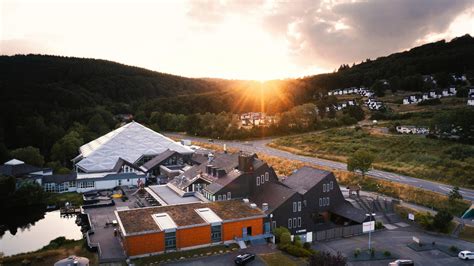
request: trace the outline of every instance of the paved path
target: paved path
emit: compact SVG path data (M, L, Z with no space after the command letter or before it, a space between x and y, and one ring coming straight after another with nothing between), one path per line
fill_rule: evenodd
M228 148L233 148L249 152L258 152L270 155L321 166L328 167L339 170L346 170L347 166L345 163L322 159L315 157L304 156L291 153L286 151L280 150L268 146L266 145L276 138L267 138L267 139L247 141L236 141L214 140L213 144L221 145L226 144ZM453 187L452 186L399 174L378 170L370 170L367 175L380 179L387 180L412 186L444 194L448 194ZM176 138L187 139L200 142L208 142L207 138L192 137L175 133L166 133L167 136ZM465 199L472 201L474 201L474 190L471 189L461 188L460 192Z

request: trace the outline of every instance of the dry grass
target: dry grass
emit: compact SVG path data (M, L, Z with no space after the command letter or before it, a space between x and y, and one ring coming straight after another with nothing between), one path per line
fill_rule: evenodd
M474 242L474 227L472 226L464 226L464 227L460 233L459 236L459 238L467 241Z
M25 265L21 262L28 261L32 264L29 265L52 265L59 260L66 258L71 255L74 255L82 257L87 257L90 261L90 265L98 265L98 257L96 253L90 252L85 248L84 244L84 240L80 240L70 243L66 244L56 249L46 250L40 250L33 252L26 253L2 258L0 258L0 265Z

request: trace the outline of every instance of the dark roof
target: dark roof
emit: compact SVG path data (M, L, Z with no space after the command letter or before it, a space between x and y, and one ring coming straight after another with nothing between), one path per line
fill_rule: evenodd
M206 155L198 153L194 153L191 157L191 161L197 164L201 164L206 163L208 159Z
M355 207L349 202L345 200L344 201L332 207L329 211L338 215L346 218L353 221L360 223L364 222L366 218L365 212L362 210Z
M299 193L304 194L320 182L326 177L333 174L331 172L310 167L304 166L291 175L286 178L283 182L285 185L298 191Z
M78 180L76 181L98 181L109 180L128 179L132 179L145 178L145 174L139 174L132 172L130 173L113 173L102 176L92 177L87 174L81 175L78 176Z
M24 164L10 165L6 164L2 165L0 165L0 174L8 176L20 177L36 172L43 171L43 168L41 168L27 164L23 163Z
M254 193L249 199L260 207L261 207L263 203L267 203L269 208L267 212L271 212L276 209L298 192L290 188L279 182L271 182L264 184L262 190L257 193Z
M162 153L156 156L152 159L143 165L142 166L144 169L149 170L155 167L170 157L178 152L171 150L168 149Z
M122 166L124 165L128 165L130 167L139 171L143 171L141 169L132 163L120 157L119 158L116 163L113 169L114 172L119 172Z
M160 229L152 216L153 214L166 213L170 216L178 227L205 224L207 224L195 210L201 208L209 208L226 223L226 221L256 217L263 217L264 213L258 208L252 208L247 204L240 200L228 200L226 201L222 201L202 203L194 203L144 208L120 211L117 211L117 215L127 234L144 232L149 231L159 231Z
M58 175L60 174L54 175L47 175L42 177L42 183L62 183L66 182L75 181L77 178L77 174L75 173L69 173L71 174L66 174Z

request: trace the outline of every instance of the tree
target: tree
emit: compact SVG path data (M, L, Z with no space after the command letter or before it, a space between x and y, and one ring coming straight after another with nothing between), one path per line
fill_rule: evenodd
M312 266L343 266L347 265L347 258L345 257L339 252L335 255L331 254L330 252L322 251L317 251L316 253L310 256L309 261L309 265Z
M360 149L353 153L352 156L348 159L347 166L347 170L354 172L358 170L362 173L362 179L369 170L370 169L375 158L372 154L364 150Z
M106 133L109 129L105 121L101 115L97 113L96 114L92 116L88 122L87 126L90 130L98 135L102 135Z
M453 216L448 212L444 210L441 210L434 216L433 221L433 228L441 232L447 232L449 226L453 218Z
M456 186L449 192L448 197L449 195L449 200L450 202L454 202L455 200L459 200L463 199L463 198L459 191L459 187L457 186Z
M44 158L41 154L38 148L36 148L31 146L27 146L29 147L19 148L14 150L10 153L12 157L25 162L25 163L37 166L43 166L44 162Z
M64 136L53 145L51 152L51 159L59 161L63 165L67 165L70 160L75 157L78 151L79 147L83 144L83 140L80 136L78 132L74 131L70 131L69 133Z
M364 119L365 118L365 114L363 110L360 106L356 105L354 106L348 106L347 108L343 109L343 113L346 114L347 114L358 121L360 121Z

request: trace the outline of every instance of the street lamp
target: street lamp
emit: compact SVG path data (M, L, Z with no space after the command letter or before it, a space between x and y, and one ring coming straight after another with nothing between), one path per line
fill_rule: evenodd
M369 222L372 222L372 217L374 217L374 223L375 221L375 215L377 214L373 213L369 213L365 215L368 217L370 217L369 220ZM368 246L370 252L371 249L371 234L372 228L370 228L369 231L369 241ZM375 223L374 225L374 231L375 229Z

